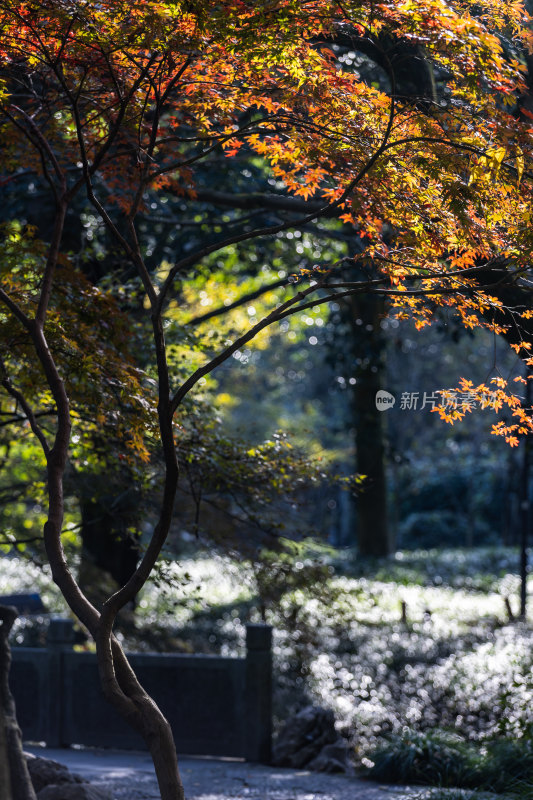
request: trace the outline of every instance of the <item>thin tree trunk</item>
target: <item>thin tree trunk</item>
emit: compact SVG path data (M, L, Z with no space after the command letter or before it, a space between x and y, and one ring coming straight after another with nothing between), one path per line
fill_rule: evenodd
M11 654L8 639L9 633L17 616L16 610L9 606L0 606L0 738L0 800L36 800L35 794L23 752L21 731L17 723L15 704L9 685L9 672L11 661Z
M162 800L185 800L185 794L179 772L175 745L170 725L165 721L166 725L162 727L156 736L149 742L150 752L154 765L159 788Z
M69 568L61 541L64 512L64 477L68 456L71 428L69 395L45 335L45 324L52 291L68 203L73 198L75 186L67 193L67 178L57 163L54 168L60 179L60 195L56 187L56 214L53 234L42 279L36 318L31 318L10 299L8 305L31 338L56 406L57 424L52 443L40 427L24 397L12 386L6 373L2 382L9 393L22 406L46 457L47 471L48 511L43 533L45 547L53 578L72 611L88 629L96 642L99 668L104 694L126 721L143 736L153 758L162 800L185 800L171 728L161 711L140 685L123 652L114 638L112 631L117 615L126 604L132 601L148 579L164 544L171 522L178 476L178 466L172 426L173 413L161 311L154 308L152 318L159 382L158 412L166 475L160 515L149 544L137 568L124 584L105 601L101 614L84 594ZM2 689L7 726L6 731L8 753L14 753L14 760L9 762L13 800L36 800L22 755L21 738L14 714L14 706L7 682L7 671L10 662L7 635L17 614L3 623L3 662L7 665ZM147 285L148 293L155 307L158 297L144 265L132 226L133 240L136 244L136 251L126 248L128 256L133 259ZM50 153L40 139L38 149L44 161ZM77 107L73 106L79 135L82 136ZM95 200L90 180L87 174L87 188L91 199Z
M178 765L177 755L171 726L155 702L142 687L118 641L113 637L110 649L105 646L100 649L97 644L101 682L105 696L129 724L141 734L147 745L153 761L161 797L161 800L185 800L185 796Z
M148 578L157 559L169 528L174 504L178 474L177 461L173 441L171 416L161 412L162 441L165 448L166 476L160 519L138 568L128 581L105 602L101 614L86 598L69 569L61 541L64 507L63 483L71 429L69 403L65 387L50 351L42 329L36 328L33 337L35 346L44 369L57 406L57 428L53 447L47 451L48 505L48 517L44 527L44 542L53 578L73 612L88 629L96 642L99 668L103 692L124 719L142 735L153 758L162 800L184 800L183 788L178 768L175 746L170 726L157 706L140 685L123 652L113 636L112 629L118 612L133 599ZM20 800L28 800L22 794ZM164 396L169 396L168 387Z

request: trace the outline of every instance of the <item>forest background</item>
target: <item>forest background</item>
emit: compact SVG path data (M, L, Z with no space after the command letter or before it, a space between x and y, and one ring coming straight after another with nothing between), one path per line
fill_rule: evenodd
M136 575L139 558L150 552L149 532L158 529L158 498L172 468L167 427L162 443L168 469L162 471L153 388L162 375L155 372L147 339L147 308L174 286L163 320L168 368L184 379L172 402L185 401L177 430L182 468L178 510L172 519L157 574L159 593L126 591L116 634L127 646L230 648L238 646L239 621L247 617L273 621L281 633L278 647L280 690L300 686L299 705L313 692L330 697L360 763L368 762L377 737L401 730L406 720L422 730L441 725L469 738L504 736L530 748L528 656L526 616L527 581L523 580L519 607L512 575L512 549L459 556L482 563L470 576L470 597L500 597L471 620L457 620L455 637L437 625L444 595L383 590L388 581L453 592L463 580L443 555L407 555L406 550L439 546L521 545L523 578L527 551L529 480L527 436L529 289L529 54L526 34L518 44L522 10L514 3L502 17L487 4L503 55L480 29L470 54L480 72L456 86L459 60L428 66L424 37L435 35L427 12L391 3L389 24L395 35L393 46L370 14L369 42L358 28L337 30L319 50L323 70L362 82L374 122L385 134L415 118L426 136L457 123L463 151L420 150L418 162L405 152L372 173L370 188L349 196L359 177L337 118L331 151L317 155L317 132L308 120L322 93L318 83L306 98L296 57L282 83L263 92L258 107L280 117L281 133L261 139L249 109L237 108L246 144L230 128L224 92L203 98L190 91L184 118L167 124L168 139L184 143L177 165L162 161L152 177L157 151L131 145L128 127L114 157L126 174L104 161L101 175L84 151L86 128L99 141L98 115L81 120L69 115L79 104L60 70L55 73L59 88L36 113L31 108L42 88L9 51L5 76L2 270L4 274L2 449L1 491L6 591L38 581L50 607L60 607L42 564L52 461L46 443L62 413L54 379L43 385L37 360L46 361L36 337L34 353L20 331L40 287L36 321L47 312L39 272L47 276L52 252L57 275L47 332L72 394L73 442L64 474L64 515L57 530L83 590L96 609ZM449 712L427 687L440 686L428 664L441 670L445 660L467 652L473 643L519 654L511 696L507 682L485 691L475 714L458 711L472 687L450 700ZM194 555L200 550L232 571L244 571L250 589L242 595L226 585L224 601L208 611L209 561ZM364 663L358 642L374 624L393 626L395 647ZM88 198L69 197L56 250L60 200L70 172L87 190ZM299 287L302 308L273 327L262 324L275 304L290 303ZM70 54L69 35L46 67L53 71L65 53L71 79L91 69ZM357 118L351 122L368 173L377 161L366 149L374 136ZM98 641L101 621L71 593L70 602ZM148 131L170 97L165 88L153 111L146 102L141 117ZM394 407L382 412L375 400L383 389L397 397ZM294 35L289 25L274 58L286 58ZM341 173L348 189L327 185L325 167ZM41 635L21 622L14 629L15 642ZM441 415L430 413L437 392L448 389ZM399 547L404 554L378 568L367 559L394 554ZM523 628L501 628L503 610L508 622L521 615ZM190 107L200 128L189 144ZM204 36L207 23L198 10L196 36ZM176 70L172 51L164 54L165 69ZM493 709L499 705L509 710L496 725ZM442 192L432 193L436 161ZM279 94L291 95L288 119ZM205 121L212 101L217 125ZM81 161L71 156L77 135ZM16 554L27 560L21 577ZM15 12L5 3L3 23ZM229 35L217 17L218 36ZM130 228L132 202L138 227ZM237 29L246 52L251 42ZM67 167L53 155L58 147Z

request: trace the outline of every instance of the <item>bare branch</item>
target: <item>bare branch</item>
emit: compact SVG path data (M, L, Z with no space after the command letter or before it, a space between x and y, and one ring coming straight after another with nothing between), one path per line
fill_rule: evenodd
M44 454L48 457L50 448L44 433L37 421L36 416L23 394L19 390L15 388L10 379L4 359L0 356L0 368L2 375L2 385L8 393L19 405L23 410L33 432L39 441L43 449Z
M213 318L224 314L258 298L267 292L283 286L288 282L286 277L262 286L242 296L233 302L219 307L189 320L186 324L188 326L196 326Z
M5 291L5 290L0 287L0 299L4 304L20 322L27 331L32 332L32 321L25 313L15 301L13 301Z
M170 271L160 291L159 298L159 309L163 306L166 296L173 281L178 272L192 265L211 253L216 252L230 245L256 238L277 233L292 228L297 228L340 207L350 195L354 189L372 168L379 158L387 148L388 138L392 129L394 106L392 102L388 123L380 144L357 174L348 184L338 199L321 207L318 211L314 211L301 218L287 222L254 230L230 237L220 242L202 248L176 263Z
M277 211L286 211L300 213L318 213L323 207L323 203L319 201L305 200L295 196L271 193L263 193L257 192L248 194L224 192L203 188L195 189L196 199L201 201L232 208L252 209L250 208L269 209ZM320 216L334 216L334 208L330 214L323 214Z
M206 364L195 371L182 385L172 399L173 414L185 396L201 378L208 374L225 361L239 349L252 340L263 329L292 315L316 306L364 293L380 294L386 296L400 296L405 298L450 295L465 293L479 294L483 287L473 286L467 283L452 287L448 285L409 290L389 288L381 285L387 279L381 278L354 283L344 282L329 284L327 275L323 280L312 285L281 305ZM460 283L460 277L481 271L484 267L474 267L450 273L433 274L429 277L417 274L405 276L405 280L437 280L446 281L450 278ZM343 291L335 291L307 302L301 303L308 295L326 288L331 289L337 287L349 287ZM222 309L216 309L215 314L223 314L229 307ZM505 275L500 282L507 280L509 276ZM488 288L492 288L497 284L493 283ZM350 258L341 261L352 261Z
M16 110L24 119L32 131L36 141L38 142L38 149L44 152L50 161L60 185L63 194L66 189L66 179L65 174L60 165L48 141L42 133L36 123L25 111L12 103L12 108Z
M275 309L234 342L206 364L195 371L180 387L173 396L171 404L172 413L174 413L183 399L194 385L203 377L208 374L225 361L242 346L252 340L260 331L282 318L287 310L296 303L304 299L312 292L316 291L320 285L316 284L300 292Z
M45 266L38 307L35 319L36 326L43 327L50 299L55 271L60 253L60 246L63 234L67 208L66 203L63 201L58 204L57 211L54 222L54 228Z

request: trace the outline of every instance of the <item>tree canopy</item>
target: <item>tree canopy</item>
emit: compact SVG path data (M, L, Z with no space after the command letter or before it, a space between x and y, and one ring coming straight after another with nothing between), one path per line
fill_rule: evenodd
M320 199L308 214L257 230L252 226L225 236L224 225L215 241L177 254L160 288L144 287L152 306L161 311L176 300L176 280L207 256L232 243L272 234L333 211L353 225L364 246L363 257L379 262L382 276L373 286L357 286L315 265L313 295L320 289L387 292L396 306L426 325L437 305L451 306L467 327L491 324L482 313L502 306L498 297L478 285L475 272L496 259L513 262L509 280L521 281L530 246L528 162L531 135L526 117L516 118L517 97L525 88L521 54L531 41L521 4L485 3L481 10L468 3L382 3L377 10L370 4L313 3L188 5L157 3L119 4L56 3L2 4L4 181L28 181L28 174L45 183L65 211L83 189L125 256L143 272L147 259L133 221L160 209L159 194L183 197L183 205L192 209L205 181L205 168L222 152L238 164L259 156L270 171L274 193ZM435 98L402 97L394 91L407 43L431 64L437 85ZM384 68L386 88L370 85L353 69L346 69L330 46L340 36L346 36L352 48L366 52ZM515 310L514 324L531 312L526 308ZM172 405L175 410L183 393L178 389Z

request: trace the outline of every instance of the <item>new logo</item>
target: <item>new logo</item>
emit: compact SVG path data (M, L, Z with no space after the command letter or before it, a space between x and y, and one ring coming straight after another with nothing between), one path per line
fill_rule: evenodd
M381 411L385 411L388 410L394 406L396 400L394 395L384 390L379 390L376 394L375 401L377 409Z

